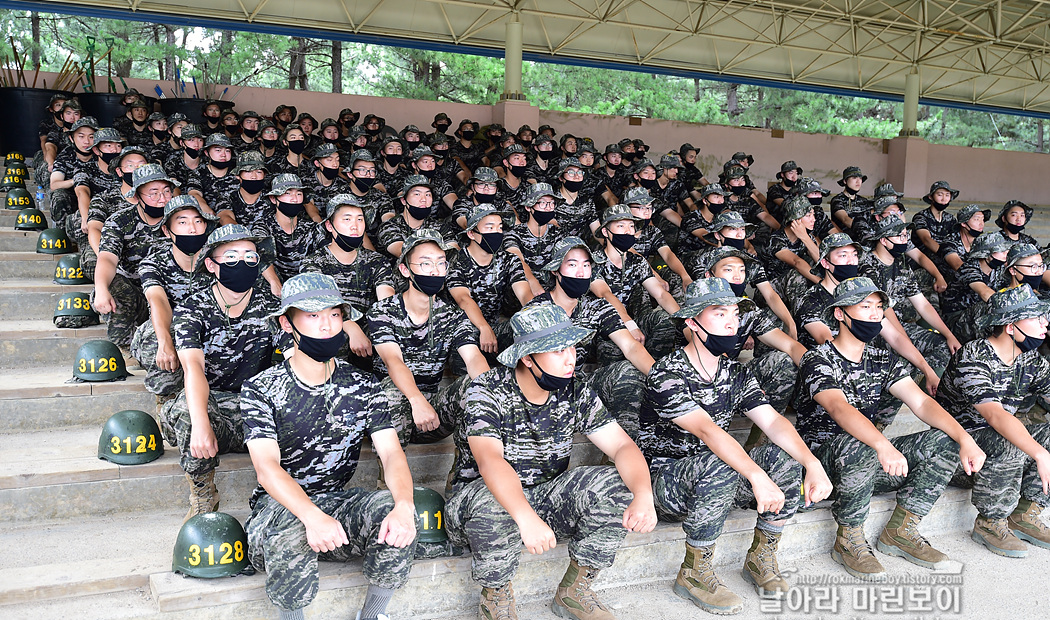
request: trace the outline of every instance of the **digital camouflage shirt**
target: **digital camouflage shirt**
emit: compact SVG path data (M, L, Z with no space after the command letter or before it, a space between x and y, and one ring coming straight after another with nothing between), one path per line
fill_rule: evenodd
M154 227L143 221L136 206L132 205L118 211L105 220L103 227L98 252L109 252L117 256L117 273L133 281L139 281L139 264L153 248L159 246L166 247L170 242L161 231L160 226Z
M327 205L331 199L340 194L351 193L349 183L341 177L337 177L326 186L321 181L320 177L324 176L319 172L315 172L303 178L304 190L304 203L312 202L320 214L322 218L327 218Z
M212 205L216 214L224 210L228 210L232 212L237 223L251 227L264 215L273 208L273 203L261 193L255 202L251 204L246 203L240 191L237 189L220 201L219 205Z
M980 263L980 259L975 257L965 258L945 292L940 295L940 301L943 314L948 315L959 312L976 303L983 303L979 295L970 285L974 283L981 283L985 284L994 290L1003 279L1005 275L1005 266L990 269L986 274Z
M121 193L121 185L113 189L93 195L89 204L89 211L88 221L94 221L104 224L109 217L118 211L130 207L136 207L135 203L129 202Z
M293 230L289 233L284 230L276 218L276 206L270 206L265 214L252 225L253 234L273 238L276 250L275 268L279 277L283 281L299 273L302 260L326 244L325 231L321 224L313 221L303 212L295 219Z
M635 291L643 290L643 282L651 277L655 277L647 260L636 253L629 251L623 255L623 267L619 268L612 264L612 260L606 260L601 263L594 263L592 271L594 279L602 279L607 283L615 296L626 305ZM593 251L596 261L599 256L608 257L608 252L600 249ZM612 252L618 252L615 248Z
M191 295L210 286L214 281L214 277L209 273L201 271L184 271L175 260L172 245L162 245L154 248L139 264L139 272L143 291L158 286L162 288L167 295L170 307L174 309L181 304Z
M266 370L244 382L241 391L240 405L243 418L245 443L258 439L271 439L277 441L280 448L281 466L308 495L343 491L352 478L358 465L362 443L366 436L392 427L384 397L375 378L355 368L344 361L335 359L336 366L329 381L319 386L306 385L296 377L287 361ZM260 484L253 493L249 504L252 508L265 491Z
M507 249L516 247L520 250L525 261L529 266L535 276L542 282L544 281L543 268L552 258L553 248L562 237L561 231L549 224L544 234L539 237L533 235L527 224L520 224L507 231L504 240L503 247Z
M572 323L578 327L595 331L595 337L586 345L577 344L576 348L577 358L576 367L579 368L592 357L598 343L599 339L608 340L613 333L627 328L611 304L606 300L586 292L578 301L570 316ZM549 291L533 298L527 306L554 302Z
M92 196L107 191L121 188L122 180L114 174L107 174L102 172L97 163L97 160L92 160L80 168L73 177L73 185L74 189L78 187L87 187Z
M358 248L356 257L351 264L342 264L326 245L304 259L300 265L301 273L318 272L334 278L343 297L356 309L364 313L378 300L376 288L384 285L394 287L391 267L388 259L377 252L364 248Z
M483 266L477 263L468 250L459 251L448 269L446 280L446 288L451 292L453 288L462 287L466 288L481 310L486 321L491 325L498 320L503 309L505 296L510 291L513 284L526 281L521 261L517 256L502 249L493 254L490 264Z
M888 265L876 256L874 252L867 252L860 258L858 272L860 276L868 277L874 282L875 286L887 293L894 303L893 309L901 322L916 322L919 318L919 314L908 298L922 293L913 271L907 264L908 258L902 255Z
M533 404L524 397L516 380L514 369L499 366L477 377L467 388L464 422L456 428L454 435L459 455L453 467L452 494L481 476L469 446L468 437L490 437L500 440L503 445L504 458L514 469L525 489L554 479L567 470L575 432L589 435L615 421L592 389L577 380L560 390L551 392L547 401L540 405Z
M988 340L983 338L969 341L953 356L941 380L936 399L959 423L968 432L990 426L985 418L976 410L975 405L990 403L1000 403L1009 414L1016 414L1022 402L1030 395L1050 396L1050 362L1036 350L1021 353L1010 365L1005 364L998 356Z

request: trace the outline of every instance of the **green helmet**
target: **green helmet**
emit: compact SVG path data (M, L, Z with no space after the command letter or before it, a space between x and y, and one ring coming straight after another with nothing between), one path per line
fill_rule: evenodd
M125 410L113 414L105 423L98 443L98 457L120 465L131 465L147 463L157 459L164 453L163 441L158 424L150 414L137 410Z
M54 282L58 284L68 284L72 285L87 284L92 283L83 273L81 267L79 254L74 253L62 256L56 264Z
M80 328L100 324L100 317L92 307L88 293L80 292L71 292L63 295L58 300L53 316L53 321L56 326L62 328Z
M79 348L73 363L74 376L82 381L93 382L107 381L124 378L129 376L122 353L116 345L107 340L90 340Z
M23 179L28 178L29 175L27 166L22 162L11 162L6 164L6 174L16 174L22 177Z
M424 487L415 487L413 495L416 511L419 517L419 526L417 538L419 542L439 543L447 541L445 526L444 500L438 492Z
M243 527L233 516L220 512L210 512L194 516L184 523L177 537L172 555L172 571L189 576L201 578L213 578L236 575L248 566L247 539Z
M8 153L5 158L5 166L14 162L24 162L25 160L24 156L20 152L14 151Z
M25 231L37 231L47 229L48 227L47 219L41 211L33 207L29 207L21 210L18 215L14 229Z
M5 188L9 189L19 187L25 189L25 177L17 168L7 168L4 174L2 181L0 181L0 188Z
M39 235L36 252L43 254L50 254L54 255L63 254L68 254L75 251L71 248L72 244L63 229L59 228L49 228L42 231Z
M9 210L22 210L20 209L35 207L35 202L31 194L25 188L17 187L8 191L6 197L6 208Z

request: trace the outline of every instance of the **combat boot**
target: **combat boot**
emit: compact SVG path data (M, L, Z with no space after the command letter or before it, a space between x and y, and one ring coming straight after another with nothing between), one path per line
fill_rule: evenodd
M1027 556L1027 547L1015 534L1009 526L1008 519L988 519L979 514L975 521L974 528L971 535L972 540L983 545L997 555L1014 558L1022 558Z
M1008 526L1019 539L1044 548L1050 548L1050 530L1040 518L1044 508L1033 501L1021 498L1014 512L1008 518Z
M874 554L873 550L864 535L863 526L846 526L839 524L836 539L831 554L834 560L843 565L847 572L858 579L871 580L878 580L885 576L885 570Z
M591 585L598 575L599 570L581 566L573 558L556 592L552 607L554 614L560 617L581 620L615 620L615 616L598 599L596 593L592 590Z
M219 496L217 488L214 483L214 470L202 475L185 474L190 483L190 492L189 497L190 507L184 521L188 520L195 515L216 511L219 505Z
M780 573L776 556L781 533L774 533L756 528L751 546L745 558L745 563L741 572L743 579L754 586L757 593L763 597L779 597L789 590L790 586Z
M496 588L483 587L479 608L479 620L518 620L514 594L512 584L509 582L503 586Z
M882 531L876 543L877 550L889 555L903 558L917 565L927 568L935 568L948 560L948 556L932 547L929 543L917 530L921 518L897 504L889 520Z
M673 590L678 596L693 603L707 612L719 615L727 615L739 613L743 607L743 601L720 580L715 573L713 563L715 544L702 547L693 547L687 543L685 557L674 583Z

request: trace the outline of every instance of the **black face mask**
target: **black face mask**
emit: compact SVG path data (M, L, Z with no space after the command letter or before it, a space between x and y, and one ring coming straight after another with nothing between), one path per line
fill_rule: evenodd
M840 282L850 278L856 277L858 275L859 265L847 264L843 265L832 265L831 274Z
M823 197L822 196L820 197L815 197L817 198L809 197L808 198L809 203L813 206L818 206L822 204Z
M259 264L253 265L248 265L243 259L231 264L220 264L217 278L219 283L224 287L235 293L245 293L250 289L259 277Z
M578 299L588 291L591 280L590 278L581 278L559 275L558 282L567 296L574 299Z
M515 177L522 178L527 168L524 164L519 166L508 166L511 172Z
M278 143L278 139L261 139L262 146L266 149L274 149Z
M306 147L306 143L305 140L293 140L288 142L288 150L294 154L299 155L303 153Z
M315 338L304 335L289 321L293 330L299 337L298 342L296 344L298 350L315 361L322 363L328 362L338 353L340 349L348 340L347 334L341 330L336 334L328 338Z
M299 203L291 203L280 201L278 200L276 205L278 211L287 217L294 218L303 212L305 208L303 204Z
M853 190L854 189L848 187L844 187L844 192L849 195L852 196L856 196L858 192L859 191Z
M410 280L413 286L418 290L429 297L433 297L441 291L444 285L445 280L445 276L437 276L416 274L413 272L410 276Z
M376 177L370 177L360 178L352 176L351 179L359 191L366 193L370 190L376 181Z
M200 150L193 148L184 146L184 153L191 159L197 159L200 154Z
M536 211L535 208L532 212L532 216L535 221L541 226L548 224L556 215L556 211Z
M976 238L980 236L983 232L984 231L980 231L967 228L968 229L966 229L968 233L972 238Z
M986 260L989 266L994 269L1000 267L1005 264L1005 260L1001 259L990 257Z
M483 238L477 243L486 253L493 254L500 249L504 236L504 232L493 232L489 233L478 233Z
M746 240L742 238L738 239L737 238L723 237L723 245L734 248L741 251L745 249L745 244Z
M739 340L739 334L725 335L713 335L697 322L697 326L707 335L707 340L702 342L705 348L712 354L716 356L720 356L724 354L732 358L737 357L737 347ZM698 341L698 335L694 335Z
M632 152L623 152L621 155L622 160L627 163L633 162L636 158L636 154Z
M1025 226L1024 224L1020 225L1011 224L1011 223L1004 222L1004 226L1007 231L1012 234L1018 234L1024 230Z
M740 186L730 186L730 189L733 194L737 196L744 196L747 191L747 185L742 185Z
M164 207L160 206L151 206L146 204L143 200L140 204L141 204L143 211L148 217L156 219L162 217L164 213Z
M380 130L381 129L377 128L374 129L366 126L365 131L369 136L377 136Z
M436 159L440 161L444 159L447 155L449 149L432 149Z
M415 150L421 143L421 141L416 140L418 141L406 141L407 148L409 152L411 152Z
M738 297L742 297L745 296L746 282L739 283L735 283L729 282L732 292Z
M320 169L321 173L328 180L334 180L338 176L339 172L339 168L334 166L334 168L321 165Z
M537 377L530 367L529 370L539 387L545 391L552 392L562 390L572 383L574 376L564 377L556 377L545 372L533 358L532 361L533 365L540 369L541 376Z
M352 252L361 247L364 237L363 235L354 237L354 236L341 235L343 234L336 232L334 234L334 239L338 247L344 251L348 252Z
M93 152L91 150L85 151L79 149L74 143L73 147L75 152L84 157L93 155Z
M583 180L564 180L562 185L567 191L572 192L578 192L582 188L583 184Z
M177 249L188 256L193 256L201 249L206 242L209 233L203 233L196 235L173 235L173 244Z
M637 240L633 234L613 233L611 236L610 241L613 246L622 253L627 251L634 245Z
M843 310L844 315L851 319L847 327L851 334L860 341L867 343L874 339L881 331L882 327L881 322L869 321L864 321L854 318Z
M475 131L471 130L465 130L461 132L462 138L467 141L472 141L475 135Z
M258 133L258 129L243 129L242 134L250 139L254 139Z
M717 215L725 209L726 205L723 201L723 203L707 203L706 205L708 209L713 215Z
M147 122L145 121L140 122L134 119L132 119L133 125L136 129L136 130L141 131L146 127Z
M653 179L639 178L638 181L641 187L648 189L654 188L657 184L657 179Z
M503 135L499 134L491 134L487 136L491 144L496 144L501 141Z
M447 123L440 123L435 125L436 130L440 133L447 133L451 125Z
M153 136L157 138L158 140L162 141L166 140L169 136L168 130L161 130L153 129L152 132Z
M797 182L797 180L784 177L781 181L783 185L789 188L795 186Z
M891 247L888 249L891 255L895 258L899 257L904 254L907 249L908 245L907 243L893 243Z
M235 163L231 160L227 160L225 161L211 161L210 164L217 169L222 170L228 169Z
M1042 275L1022 275L1021 280L1022 284L1026 284L1030 286L1033 291L1039 291L1042 284Z
M545 162L552 158L553 154L551 151L536 150L536 157L541 160Z
M121 154L118 152L109 153L103 152L99 156L102 161L108 165L117 157Z
M402 162L403 158L403 154L384 154L384 158L386 162L389 166L396 167Z
M623 165L622 161L618 163L614 164L611 163L607 161L606 164L607 167L612 170L616 170L620 169Z
M1014 340L1014 342L1018 348L1024 353L1037 349L1044 342L1045 338L1036 338L1028 335L1015 325L1014 327L1016 331L1020 333L1025 337L1021 342Z
M409 205L406 205L407 209L411 216L418 220L424 221L428 218L432 211L432 207L417 207Z
M242 179L240 182L241 188L248 194L252 195L260 193L265 187L265 180L261 179Z

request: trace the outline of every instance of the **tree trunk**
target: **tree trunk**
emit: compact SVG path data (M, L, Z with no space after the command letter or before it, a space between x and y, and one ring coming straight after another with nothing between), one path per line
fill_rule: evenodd
M170 52L165 54L164 65L164 71L162 80L173 80L175 63L174 62L175 54ZM165 40L168 50L173 50L175 45L175 31L173 27L165 25Z
M700 78L693 78L694 88L694 102L699 102L701 99L701 93Z
M1044 139L1044 122L1042 119L1038 119L1036 123L1037 133L1037 152L1044 152L1044 148L1045 144Z
M160 32L163 27L159 24L153 24L152 29L154 44L159 47L161 42ZM157 59L158 80L164 80L165 61L161 59Z
M738 116L741 112L739 108L738 92L739 84L729 84L727 91L727 115L731 117Z
M332 41L331 53L332 93L342 93L343 72L342 41Z
M234 43L234 32L231 30L223 30L221 38L220 48L223 52L218 66L213 69L214 75L208 75L208 81L224 84L230 84L232 80L232 67L228 60L232 55Z
M31 15L32 45L31 56L31 67L35 70L40 69L40 51L41 47L40 40L40 20L39 13L33 11Z
M309 89L306 67L306 51L308 43L304 38L296 37L294 40L296 45L291 51L290 55L289 76L289 89L296 89L298 83L298 89L305 90Z

